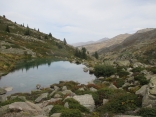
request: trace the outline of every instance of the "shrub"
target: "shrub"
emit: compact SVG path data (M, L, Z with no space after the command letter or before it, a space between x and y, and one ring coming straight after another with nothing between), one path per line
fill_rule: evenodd
M64 107L60 105L54 105L54 106L49 113L49 115L52 115L53 113L57 113L65 111L67 108Z
M82 117L81 112L79 110L75 109L74 110L66 109L68 110L64 110L61 114L61 117Z
M156 68L154 69L150 70L155 74L156 74Z
M61 113L61 117L82 117L81 112L79 110L75 109L69 109L64 107L60 105L54 105L54 106L49 113L49 115L52 115L54 113Z
M133 68L132 71L133 72L140 72L144 69L140 67L135 67L137 68Z
M123 86L125 82L124 79L116 79L116 80L113 84L118 88Z
M100 76L107 76L108 77L116 73L116 70L113 66L109 65L105 65L107 64L103 65L96 65L94 69L95 70L94 74L99 77Z
M129 93L125 92L120 93L122 92L118 93L116 96L116 97L110 99L110 101L103 106L99 107L98 110L100 113L110 112L115 113L123 113L127 111L130 111L136 109L136 108L141 106L141 100L139 100L139 98L134 94Z
M130 72L123 71L119 71L118 73L119 77L124 77L130 74L128 73Z
M143 108L139 110L138 115L142 116L143 117L156 117L156 108Z
M144 85L149 83L149 80L145 79L147 78L142 75L138 75L133 78L138 81L139 81L141 85Z

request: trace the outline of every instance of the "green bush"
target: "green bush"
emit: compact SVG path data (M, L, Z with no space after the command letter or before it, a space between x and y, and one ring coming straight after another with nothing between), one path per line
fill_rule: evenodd
M141 108L143 109L139 110L138 115L142 116L143 117L156 117L156 108Z
M68 110L64 110L61 114L61 117L82 117L81 112L79 110L75 109L74 110L66 109Z
M139 100L137 96L134 94L129 93L125 92L120 93L122 92L118 93L118 95L116 92L116 96L113 98L111 98L109 102L102 106L97 109L100 113L110 112L113 113L123 113L127 111L135 110L136 108L141 106L141 99Z
M100 76L107 76L108 77L116 73L116 70L113 66L109 65L105 65L107 64L103 65L96 65L94 68L95 71L94 74L99 77Z
M124 77L130 74L128 73L130 72L123 71L119 71L118 73L119 77Z
M54 105L54 106L49 113L49 115L51 115L55 113L59 113L64 111L69 108L66 108L61 105Z
M140 67L135 67L137 68L133 68L132 71L133 72L140 72L144 69Z
M156 73L156 69L153 69L152 71L155 75Z
M125 82L124 79L116 79L114 83L113 84L118 88L123 86Z
M144 85L149 83L149 80L145 79L147 78L142 75L138 75L133 78L138 81L139 81L141 85Z
M77 109L70 109L66 108L61 105L54 105L54 106L49 113L49 115L51 115L55 113L61 113L61 117L82 117L81 112Z

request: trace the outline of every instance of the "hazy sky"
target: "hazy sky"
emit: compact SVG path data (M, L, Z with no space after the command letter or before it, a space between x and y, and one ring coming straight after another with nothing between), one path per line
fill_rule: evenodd
M5 15L6 17L14 22L16 21L19 24L29 25L29 27L38 29L42 32L49 34L51 32L53 36L62 40L65 37L68 43L83 42L93 40L97 40L106 37L110 38L115 36L119 34L128 33L135 33L138 29L147 28L156 28L156 0L0 0L0 16Z

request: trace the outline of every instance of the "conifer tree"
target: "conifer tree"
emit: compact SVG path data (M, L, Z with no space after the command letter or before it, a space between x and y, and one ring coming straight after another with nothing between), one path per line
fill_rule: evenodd
M48 36L51 37L52 37L52 34L50 32Z
M30 35L30 30L28 26L27 27L27 28L24 34L25 35Z
M95 53L95 58L98 59L99 57L97 51Z
M64 45L68 44L67 43L65 37L64 40Z
M8 24L5 31L10 33L9 27Z

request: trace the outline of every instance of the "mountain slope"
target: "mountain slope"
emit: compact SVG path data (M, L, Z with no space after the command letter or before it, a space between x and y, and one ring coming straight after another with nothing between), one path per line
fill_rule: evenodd
M156 29L152 29L152 30L137 31L136 33L126 38L122 43L114 45L111 46L106 48L102 48L102 49L98 51L99 54L106 59L140 59L142 63L143 62L146 62L156 64L156 63L151 61L155 61L156 57Z
M55 57L64 58L68 57L69 58L74 55L74 53L75 49L71 46L69 45L65 45L63 42L49 34L49 35L38 31L34 29L30 29L29 27L25 27L22 25L20 25L9 20L5 18L0 16L0 75L5 72L7 72L11 70L15 67L15 64L21 60L27 59L46 58L53 58ZM6 30L8 26L9 31L6 31Z
M80 48L84 47L91 53L92 53L99 50L99 49L111 46L117 44L122 43L120 42L125 41L123 40L130 36L130 34L121 34L119 35L114 37L110 39L102 41L97 43L85 45L83 46L78 47Z

